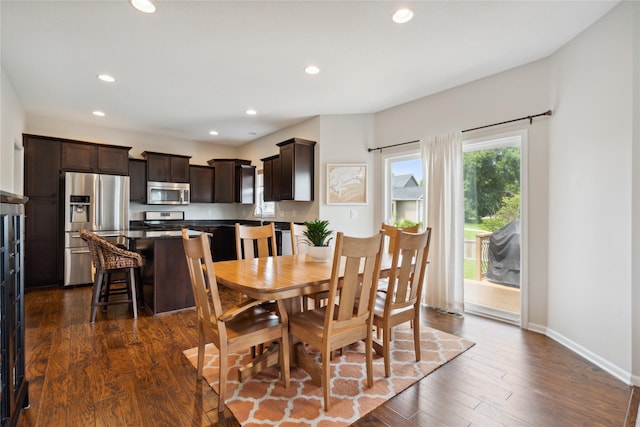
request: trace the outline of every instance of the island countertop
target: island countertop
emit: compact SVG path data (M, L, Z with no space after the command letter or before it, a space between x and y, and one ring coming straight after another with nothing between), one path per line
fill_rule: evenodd
M147 230L144 229L140 230L128 230L121 234L126 238L133 240L143 240L168 239L181 238L182 234L181 230ZM188 232L189 237L193 237L197 236L202 232L198 231L189 229Z

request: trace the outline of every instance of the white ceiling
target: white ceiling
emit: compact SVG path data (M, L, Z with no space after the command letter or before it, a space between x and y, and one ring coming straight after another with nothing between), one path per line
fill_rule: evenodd
M27 114L161 134L184 139L239 145L316 115L372 113L540 59L551 54L614 7L618 1L293 1L156 1L157 13L149 15L134 10L126 0L94 1L0 1L2 67L13 84ZM390 21L392 13L403 5L414 10L414 19L403 26ZM96 79L98 73L109 73L118 80L108 85ZM302 72L308 64L316 64L322 71L313 77ZM108 114L101 119L90 114L97 108ZM246 116L247 108L257 109L257 116ZM219 131L218 137L207 134L211 128Z

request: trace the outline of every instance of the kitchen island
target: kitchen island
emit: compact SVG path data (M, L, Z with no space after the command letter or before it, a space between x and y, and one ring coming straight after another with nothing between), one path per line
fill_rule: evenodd
M194 307L195 304L183 248L182 235L180 230L167 231L149 230L133 230L125 233L130 249L140 253L145 257L146 263L142 270L142 291L145 306L154 314L162 313ZM198 231L189 230L190 236L199 235Z

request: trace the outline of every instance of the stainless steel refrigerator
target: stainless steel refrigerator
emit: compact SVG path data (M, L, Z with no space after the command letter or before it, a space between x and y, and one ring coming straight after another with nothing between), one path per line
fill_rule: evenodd
M85 173L66 172L64 178L65 193L64 206L64 286L68 286L89 283L93 282L93 273L89 251L87 245L79 236L78 231L82 228L97 233L113 242L119 242L123 234L129 227L128 211L129 207L129 176L104 175Z

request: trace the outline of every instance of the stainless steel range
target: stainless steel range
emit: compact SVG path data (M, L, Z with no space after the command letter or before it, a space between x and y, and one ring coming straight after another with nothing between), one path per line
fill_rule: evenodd
M121 176L68 172L65 173L64 226L64 286L93 283L93 274L90 255L86 244L80 237L78 231L82 228L95 232L117 243L129 226L128 212L129 206L129 176Z
M144 222L145 226L151 229L162 230L179 230L184 224L184 211L146 211L144 214Z

